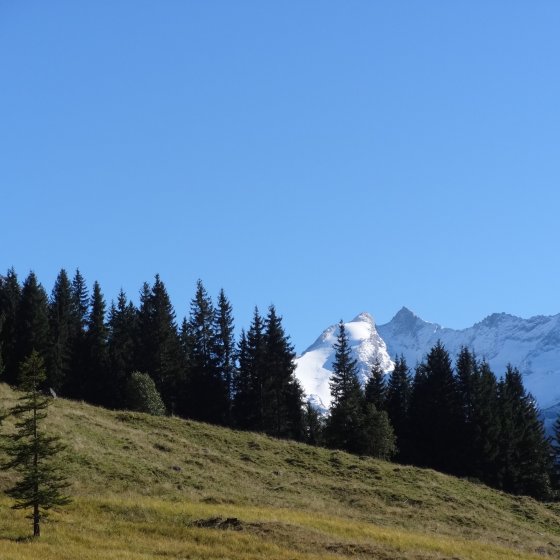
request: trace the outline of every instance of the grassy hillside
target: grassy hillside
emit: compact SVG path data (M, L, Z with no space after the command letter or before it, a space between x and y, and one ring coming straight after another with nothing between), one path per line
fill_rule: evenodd
M26 539L31 527L23 512L9 510L10 500L0 497L0 556L1 560L45 559L156 559L167 558L236 559L277 558L281 559L360 558L429 560L433 559L499 559L560 558L560 506L541 504L527 498L514 498L478 485L427 470L417 469L182 420L111 411L59 399L53 403L48 422L50 430L61 435L70 448L61 459L71 479L73 504L53 516L37 543ZM12 403L16 394L0 384L0 404L6 407ZM10 474L0 473L0 488L7 487Z

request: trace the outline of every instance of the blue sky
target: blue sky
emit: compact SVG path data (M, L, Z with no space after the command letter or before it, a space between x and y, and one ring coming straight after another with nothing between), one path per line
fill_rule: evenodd
M14 266L22 278L33 268L49 292L59 268L80 268L90 284L98 279L108 301L122 288L135 300L142 283L160 272L180 318L186 313L198 277L213 295L223 286L233 304L238 326L247 326L254 306L276 305L299 352L330 324L368 310L383 324L404 304L426 319L452 327L466 327L490 313L503 311L524 316L558 313L560 170L560 5L557 1L393 2L94 1L0 2L0 271Z

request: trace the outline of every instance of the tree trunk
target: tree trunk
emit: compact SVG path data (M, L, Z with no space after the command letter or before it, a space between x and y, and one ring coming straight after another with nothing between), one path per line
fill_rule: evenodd
M33 536L36 537L40 537L40 521L39 508L38 504L34 504L33 517Z

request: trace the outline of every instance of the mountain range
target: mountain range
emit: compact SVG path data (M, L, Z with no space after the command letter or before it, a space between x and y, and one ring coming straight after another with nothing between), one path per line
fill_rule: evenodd
M504 313L492 314L469 328L457 330L425 321L404 306L387 324L377 325L369 313L363 312L345 325L353 355L357 361L360 381L364 384L376 359L387 374L395 367L392 358L402 353L412 371L439 339L454 359L463 345L473 350L479 358L486 360L498 377L502 376L509 362L523 374L525 387L535 398L549 427L560 411L560 314L552 316L537 316L525 319ZM326 410L330 402L329 378L332 372L338 325L334 324L328 327L296 360L296 374L312 403L319 409Z

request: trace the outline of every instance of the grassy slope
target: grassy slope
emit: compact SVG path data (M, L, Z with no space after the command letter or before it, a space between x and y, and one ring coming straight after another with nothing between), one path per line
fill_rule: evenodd
M279 558L475 559L560 558L560 506L541 504L526 498L514 498L478 485L436 473L264 437L181 420L110 411L58 399L49 413L49 430L62 436L70 447L62 459L72 481L73 504L54 515L38 543L25 540L30 528L23 512L9 510L9 500L0 497L0 559L54 559ZM9 406L16 395L4 385L0 385L0 405ZM0 489L10 483L9 475L0 472ZM227 527L220 520L236 517Z

